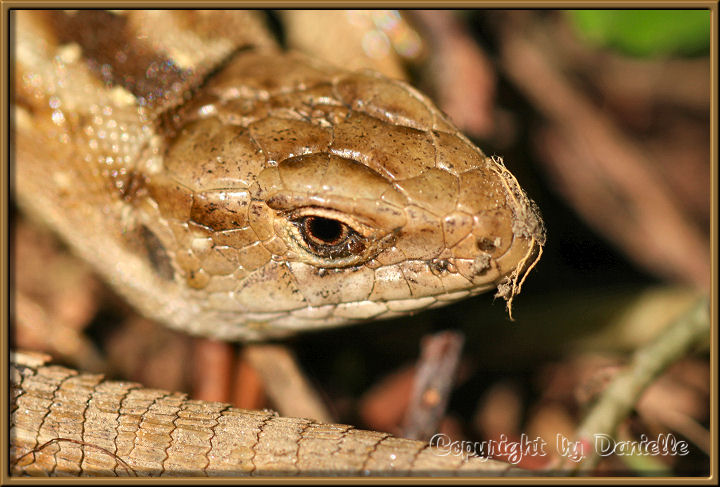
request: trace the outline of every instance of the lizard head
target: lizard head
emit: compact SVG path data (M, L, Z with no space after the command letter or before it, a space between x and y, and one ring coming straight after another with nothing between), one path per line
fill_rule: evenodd
M234 63L218 74L207 88L210 98L195 101L194 116L187 119L168 147L162 172L149 177L150 194L172 231L166 232L167 248L174 248L173 277L196 293L206 319L217 320L219 337L260 337L375 318L385 318L441 304L497 287L509 304L538 258L546 237L540 213L499 159L486 156L456 129L427 98L405 84L370 73L343 73L310 66L289 54L283 60L269 59ZM258 71L265 74L242 82L243 73ZM285 72L300 73L296 79L277 81Z

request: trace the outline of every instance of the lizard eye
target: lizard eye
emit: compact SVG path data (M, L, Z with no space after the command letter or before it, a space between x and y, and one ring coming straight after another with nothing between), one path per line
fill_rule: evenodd
M347 238L349 233L348 226L336 220L314 216L304 217L302 224L302 234L306 241L310 241L312 244L324 246L333 246L337 245Z
M320 257L334 259L347 257L362 254L366 248L363 237L348 225L335 219L312 215L308 215L295 220L295 224L308 250Z

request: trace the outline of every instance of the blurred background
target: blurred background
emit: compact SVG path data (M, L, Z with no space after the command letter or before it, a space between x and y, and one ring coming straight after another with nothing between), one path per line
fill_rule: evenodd
M518 439L522 433L552 440L560 433L571 437L589 408L638 347L645 345L711 288L710 11L445 10L433 11L267 12L267 21L286 45L314 52L344 66L370 64L392 76L406 79L429 95L487 155L498 155L541 209L549 234L543 256L513 304L514 322L509 319L502 301L489 294L409 317L302 335L284 342L333 420L401 435L408 434L408 410L424 344L433 335L447 330L462 346L455 355L457 369L446 382L449 396L435 428L456 440ZM240 347L186 337L137 316L43 230L31 226L15 214L13 238L16 269L14 346L48 351L66 364L151 386L185 391L199 398L228 401L247 408L279 407ZM595 474L708 475L710 444L710 353L708 344L676 362L644 392L631 415L618 426L617 438L628 439L671 433L690 444L689 456L613 456L602 459ZM550 452L548 457L528 457L518 466L534 469L554 468L560 460Z

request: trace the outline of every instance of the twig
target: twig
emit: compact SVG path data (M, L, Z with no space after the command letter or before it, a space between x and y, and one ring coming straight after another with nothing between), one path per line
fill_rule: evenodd
M710 456L712 442L711 433L691 416L676 410L663 408L662 404L658 404L653 412L656 420L661 424L679 433L689 440L702 451Z
M227 402L230 398L231 375L234 350L234 346L228 343L204 338L196 338L194 342L193 352L194 356L193 394L195 398L207 401Z
M422 351L418 365L411 399L405 419L403 430L403 435L409 438L427 440L436 432L446 408L448 397L452 387L464 340L463 336L459 332L447 331L424 338L422 345Z
M244 409L262 409L266 407L267 403L267 399L262 379L257 371L242 354L236 358L234 380L232 391L231 402L236 407Z
M464 131L479 137L490 137L495 135L497 118L494 105L496 94L496 74L488 57L474 40L463 24L452 11L434 10L418 10L413 12L413 18L430 34L431 50L428 72L442 110Z
M242 352L244 357L257 371L262 378L265 389L270 400L275 408L284 416L288 416L313 419L317 421L329 423L333 422L332 416L319 398L318 394L307 380L290 350L285 346L265 344L254 344L244 347Z
M644 390L663 371L670 365L686 354L695 346L709 338L710 327L709 304L707 298L701 298L687 313L683 315L652 342L636 351L627 369L616 376L577 430L576 438L586 444L591 444L591 438L598 433L614 435L619 424L628 416ZM579 471L591 471L597 464L600 457L591 447L589 453L578 466Z

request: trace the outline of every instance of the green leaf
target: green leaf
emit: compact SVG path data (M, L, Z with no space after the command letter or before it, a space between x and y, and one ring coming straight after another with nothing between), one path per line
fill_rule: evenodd
M710 10L575 10L567 12L574 28L583 39L596 46L614 49L628 55L643 57L665 57L675 55L704 55L709 53L710 39Z

